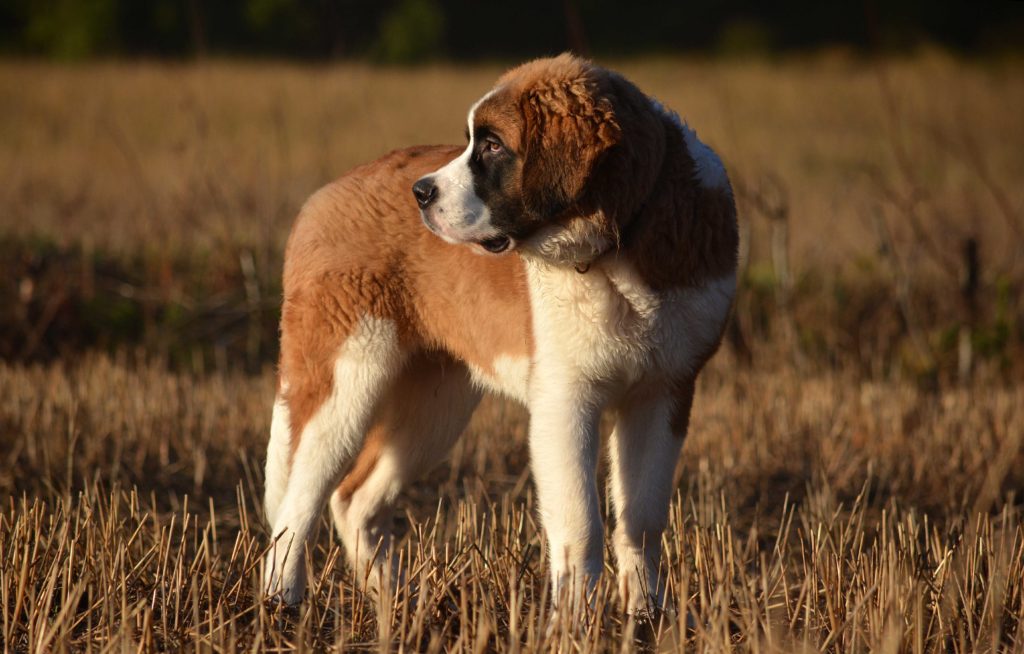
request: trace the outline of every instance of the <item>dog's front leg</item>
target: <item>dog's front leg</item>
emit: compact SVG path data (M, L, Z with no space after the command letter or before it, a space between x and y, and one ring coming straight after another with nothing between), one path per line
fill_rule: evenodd
M615 406L616 421L609 443L609 491L614 509L615 521L613 542L617 561L620 594L626 610L632 613L649 614L651 609L665 608L666 584L659 573L662 535L668 521L670 504L674 490L673 475L685 434L693 395L693 382L679 383L676 388L657 388L638 391Z
M530 451L542 522L547 537L554 601L573 613L587 598L584 593L592 589L603 568L603 530L595 475L599 442L598 433L600 406L593 388L570 381L571 375L538 373L531 387Z

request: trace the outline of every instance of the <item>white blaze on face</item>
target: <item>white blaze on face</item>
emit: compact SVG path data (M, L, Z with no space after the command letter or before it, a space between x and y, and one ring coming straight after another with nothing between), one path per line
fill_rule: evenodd
M425 212L439 236L450 243L481 242L498 234L491 224L490 211L474 190L474 182L470 162L475 148L474 131L474 118L476 109L495 92L491 91L473 105L468 113L469 144L464 152L432 175L437 188L437 198Z

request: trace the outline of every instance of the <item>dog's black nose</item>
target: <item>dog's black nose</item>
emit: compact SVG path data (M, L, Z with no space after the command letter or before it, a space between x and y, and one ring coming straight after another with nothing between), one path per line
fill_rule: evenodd
M426 176L414 183L412 191L420 208L426 208L437 198L437 188L432 178Z

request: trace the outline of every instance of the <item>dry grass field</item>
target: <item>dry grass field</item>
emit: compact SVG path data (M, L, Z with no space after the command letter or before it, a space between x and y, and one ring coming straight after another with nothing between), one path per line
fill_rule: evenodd
M593 612L580 622L551 621L544 552L527 465L525 413L501 402L486 401L448 463L406 492L397 521L410 583L383 605L358 592L326 519L309 555L313 573L308 600L296 610L260 602L261 555L268 542L260 508L263 451L269 431L281 252L291 219L309 192L351 166L408 143L461 142L465 109L492 82L500 67L379 69L356 65L305 67L252 63L54 65L0 61L0 640L5 651L312 650L487 651L1024 652L1024 121L1024 64L1015 61L961 62L933 52L906 59L866 62L835 54L770 63L658 59L624 62L617 67L682 114L724 157L734 176L744 229L744 270L734 329L701 380L664 548L674 610L639 624L618 612L612 584L602 582Z

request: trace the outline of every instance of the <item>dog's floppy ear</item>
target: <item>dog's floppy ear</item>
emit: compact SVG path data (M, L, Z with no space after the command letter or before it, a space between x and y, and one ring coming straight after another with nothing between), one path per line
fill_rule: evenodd
M604 152L619 141L621 133L611 102L590 70L584 70L580 76L540 84L524 93L522 111L524 119L525 146L522 177L523 195L527 211L537 218L546 219L558 214L580 199L595 164Z

